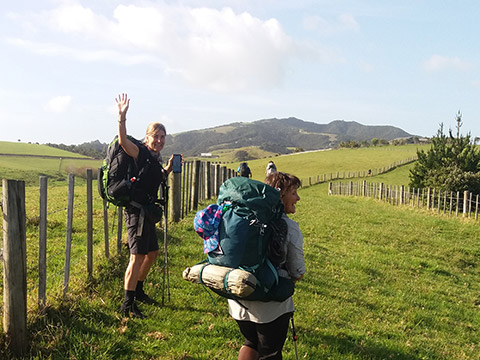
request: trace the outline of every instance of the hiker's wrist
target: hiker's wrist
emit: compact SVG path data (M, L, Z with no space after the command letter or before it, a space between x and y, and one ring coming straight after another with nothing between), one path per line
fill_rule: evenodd
M119 115L118 122L121 123L125 123L126 121L126 117L121 115Z

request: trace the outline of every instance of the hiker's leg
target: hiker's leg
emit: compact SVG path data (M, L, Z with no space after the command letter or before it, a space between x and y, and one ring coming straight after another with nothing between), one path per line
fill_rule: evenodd
M124 290L134 291L136 290L137 280L138 282L141 267L146 255L142 254L130 254L130 260L125 273L124 284Z
M144 260L139 271L138 280L143 282L147 276L150 269L152 265L158 256L159 252L158 250L154 250L156 251L151 251L146 255Z
M246 321L236 320L239 327L240 331L245 338L244 343L240 349L238 355L238 360L256 360L259 358L259 354L256 350L258 343L258 338L256 328L256 324L250 321Z
M282 358L282 350L287 336L289 321L293 313L285 313L272 322L263 324L256 324L256 326L258 337L258 342L257 349L262 359L281 360Z
M249 346L243 345L240 350L238 356L238 360L257 360L259 356L257 351Z

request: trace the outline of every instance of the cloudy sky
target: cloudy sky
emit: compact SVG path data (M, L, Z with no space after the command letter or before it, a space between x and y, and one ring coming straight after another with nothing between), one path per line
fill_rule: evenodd
M433 136L442 122L446 129L455 127L455 115L459 109L463 115L463 132L480 137L480 26L478 1L422 0L234 0L230 1L200 0L17 0L3 2L0 11L0 140L11 141L76 144L97 139L107 143L116 133L115 95L125 92L132 98L126 127L132 135L141 138L149 121L159 121L165 124L169 133L212 127L233 122L249 122L261 119L293 117L322 124L338 119L359 122L366 125L394 125L416 135Z

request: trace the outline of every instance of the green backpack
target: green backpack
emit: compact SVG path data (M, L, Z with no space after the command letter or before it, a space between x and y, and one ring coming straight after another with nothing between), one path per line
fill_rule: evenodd
M278 276L274 254L275 244L279 237L285 242L286 237L287 225L281 217L284 211L279 191L261 182L244 177L234 177L224 182L219 189L217 204L224 209L218 228L218 247L207 254L207 263L233 268L239 268L251 272L257 280L255 291L244 300L282 301L293 295L294 287L292 280ZM215 291L224 297L235 298L224 291L220 292Z
M98 172L98 191L102 198L115 205L125 207L132 203L132 195L139 182L142 175L147 169L149 165L149 160L147 164L139 168L137 162L126 153L120 145L118 141L118 136L115 136L107 148L106 156ZM140 142L131 136L127 136L129 140L140 146Z

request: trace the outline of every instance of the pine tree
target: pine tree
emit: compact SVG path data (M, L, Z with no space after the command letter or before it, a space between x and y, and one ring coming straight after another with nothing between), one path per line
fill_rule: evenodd
M466 190L476 193L480 193L480 154L470 134L462 136L460 131L462 124L462 115L459 110L456 116L456 137L450 128L448 137L444 132L442 123L436 135L432 139L432 147L426 152L423 150L417 151L418 160L414 167L410 172L410 186L416 188L435 188L444 191L462 191Z

